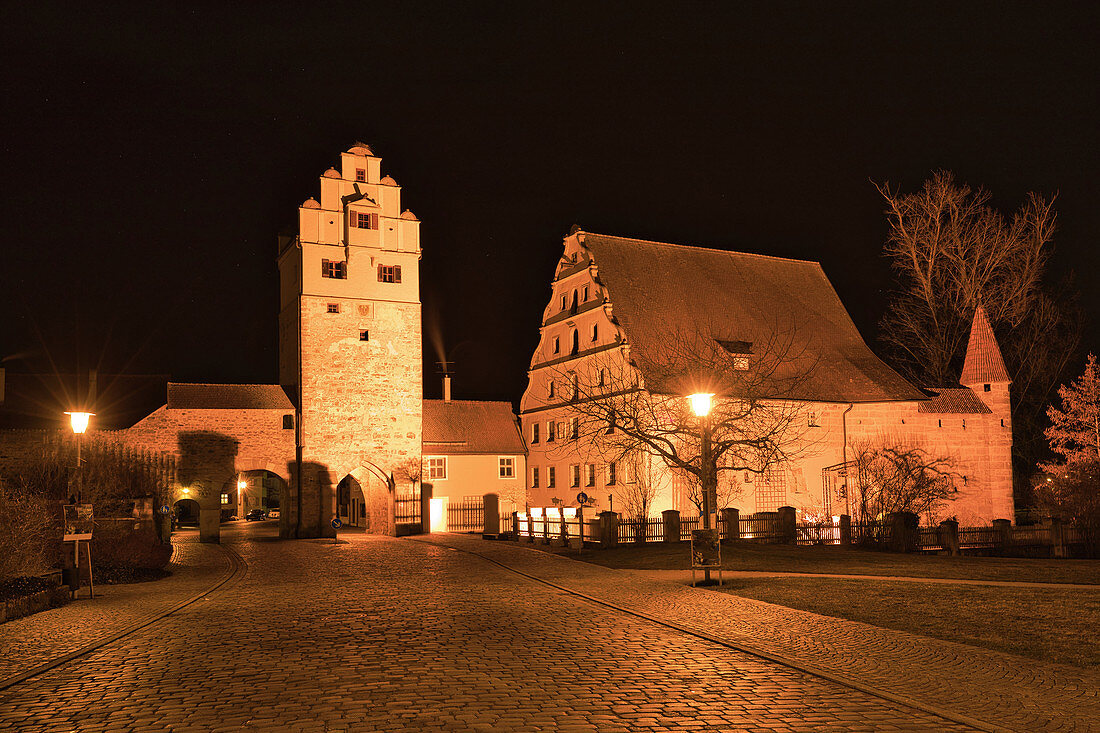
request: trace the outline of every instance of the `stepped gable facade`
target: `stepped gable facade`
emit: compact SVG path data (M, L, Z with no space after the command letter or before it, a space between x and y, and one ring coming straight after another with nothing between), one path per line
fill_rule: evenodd
M553 282L520 408L522 428L528 444L528 494L532 506L549 506L556 500L570 507L582 490L598 510L622 505L638 477L602 458L590 441L572 439L569 379L613 389L615 380L640 385L653 394L687 395L697 374L671 375L660 363L663 345L671 339L713 338L729 350L744 347L747 359L765 345L780 346L789 359L777 360L776 380L790 379L783 398L797 403L807 429L800 431L799 461L770 466L763 473L737 472L731 503L747 514L792 505L807 517L851 513L845 468L859 445L875 441L911 445L951 459L957 475L954 498L939 514L978 523L1013 516L1008 378L984 313L978 312L966 365L962 387L923 391L907 381L869 350L818 263L668 244L577 231L566 237ZM685 482L649 456L644 463L658 488L653 512L670 509L694 513Z

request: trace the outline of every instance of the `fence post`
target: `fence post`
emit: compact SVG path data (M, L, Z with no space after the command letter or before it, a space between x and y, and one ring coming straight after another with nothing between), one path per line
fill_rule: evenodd
M433 494L433 488L431 484L426 484L422 483L420 493L421 532L427 534L431 534L431 501Z
M1005 554L1009 554L1012 544L1012 531L1011 520L1005 519L996 519L992 522L996 538L997 547Z
M939 541L941 546L948 554L953 556L959 554L959 547L958 522L954 520L944 520L939 523L937 531Z
M559 515L559 539L562 547L569 547L569 541L568 528L566 524L565 512L564 505L556 507Z
M778 509L779 520L780 524L782 538L782 542L788 544L795 544L797 535L796 524L796 511L793 507L787 506L783 506Z
M532 509L528 506L527 515L527 530L526 541L529 543L534 543L535 541L533 530L533 520Z
M667 543L680 541L681 525L680 518L680 514L679 510L669 509L662 511L663 529L663 541Z
M618 533L619 515L612 511L605 511L600 513L600 540L602 548L608 548L618 543Z
M486 493L483 497L483 538L496 538L500 532L499 495L495 493Z
M728 507L721 510L723 521L725 524L725 539L728 541L736 541L740 540L740 522L739 509Z
M911 512L892 512L887 515L887 519L891 532L889 547L893 552L911 552L919 549L919 517Z
M1051 525L1051 556L1057 558L1062 558L1066 557L1066 551L1064 537L1064 528L1061 519L1057 517L1051 517L1050 523Z
M850 515L843 514L839 516L840 545L845 546L850 546L852 542L851 519Z
M513 538L518 541L520 536L519 533L519 526L518 511L514 511L511 513L512 519L512 528Z
M548 545L550 544L549 523L549 513L550 507L545 507L542 512L542 527L543 531L542 544Z

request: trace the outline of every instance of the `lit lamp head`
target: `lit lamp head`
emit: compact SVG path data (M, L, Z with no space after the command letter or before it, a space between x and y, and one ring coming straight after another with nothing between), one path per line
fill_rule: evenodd
M237 483L237 488L241 490L245 489L247 486L247 482L244 480L239 480Z
M708 415L711 408L713 393L698 393L687 396L695 415L699 417L704 417Z
M186 497L190 494L190 489L188 488L183 488L181 493Z
M76 411L73 411L64 413L70 416L70 421L72 429L75 434L85 434L89 425L90 419L95 413Z

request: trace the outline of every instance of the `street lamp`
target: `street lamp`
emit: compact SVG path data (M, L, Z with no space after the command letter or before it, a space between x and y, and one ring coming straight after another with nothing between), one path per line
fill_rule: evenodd
M709 415L712 405L713 393L695 393L687 397L694 414L702 420L702 427L700 453L700 485L702 496L702 528L707 531L712 528L711 516L716 502L716 472L712 464L711 427L709 419ZM709 568L704 568L704 582L709 583L711 579Z
M65 414L69 415L71 428L77 437L77 444L78 448L77 459L78 480L77 499L77 503L80 503L82 498L82 459L81 455L82 449L82 435L88 430L90 419L95 413L80 411L67 411Z

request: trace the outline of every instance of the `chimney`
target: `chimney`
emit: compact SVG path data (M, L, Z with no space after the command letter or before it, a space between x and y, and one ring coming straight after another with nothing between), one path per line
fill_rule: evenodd
M443 397L444 401L451 401L451 378L449 374L443 374Z

